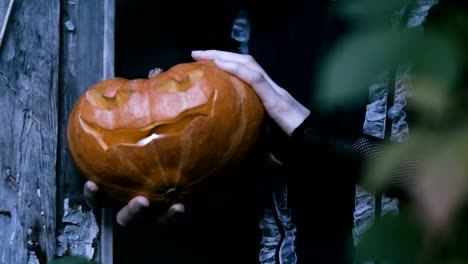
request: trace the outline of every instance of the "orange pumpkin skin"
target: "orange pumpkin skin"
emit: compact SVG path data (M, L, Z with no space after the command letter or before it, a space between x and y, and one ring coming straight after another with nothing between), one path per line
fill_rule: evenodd
M252 88L236 77L218 69L210 62L191 62L176 65L165 72L150 78L130 80L122 78L114 78L102 81L92 87L78 99L70 114L67 129L67 143L74 163L84 177L97 183L110 197L125 203L137 195L147 196L153 204L182 202L210 177L224 177L219 173L229 166L236 166L252 153L261 138L264 118L264 110L260 100Z

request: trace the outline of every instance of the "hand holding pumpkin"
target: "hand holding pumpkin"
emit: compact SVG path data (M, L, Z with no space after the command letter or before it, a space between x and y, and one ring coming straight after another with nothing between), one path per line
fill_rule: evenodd
M261 100L267 113L282 129L286 134L291 135L294 130L301 124L310 113L310 111L290 95L287 91L276 84L267 74L263 69L255 60L252 56L248 55L216 50L206 50L204 51L192 51L192 58L198 61L204 61L209 60L214 61L217 67L234 75L246 82L254 89Z
M127 226L136 219L141 216L143 211L148 209L150 206L150 202L146 197L142 196L137 196L133 198L118 211L116 218L117 223L124 227ZM85 200L89 207L93 209L98 209L102 205L100 199L102 197L102 193L99 192L99 188L95 183L91 181L87 181L84 185L83 192ZM157 219L157 222L162 223L169 221L176 215L184 212L185 208L183 204L178 203L170 206L166 213L161 216Z

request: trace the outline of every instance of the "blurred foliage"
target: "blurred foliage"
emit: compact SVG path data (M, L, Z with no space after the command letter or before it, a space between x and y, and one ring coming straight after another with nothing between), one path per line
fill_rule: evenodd
M368 94L370 85L380 82L384 74L395 72L400 65L409 66L411 75L406 111L411 112L410 137L404 144L390 143L384 158L365 171L363 177L363 184L371 191L384 192L390 187L392 172L409 157L421 157L421 172L414 176L414 186L409 190L402 190L409 196L409 202L398 217L386 216L372 227L357 248L357 258L385 260L392 264L421 263L468 263L468 216L467 204L468 198L468 2L459 0L441 0L430 8L422 27L407 28L407 21L416 6L427 4L431 0L347 0L337 4L335 12L352 24L353 30L342 38L334 48L323 65L318 85L319 92L316 98L326 111L341 107L356 107Z
M395 68L399 65L411 65L413 79L420 80L424 83L432 83L431 87L438 88L437 95L448 94L450 89L454 89L462 74L463 64L464 46L456 32L448 31L442 31L441 27L425 28L424 32L416 30L395 30L389 25L377 27L380 23L367 22L373 27L356 30L343 37L329 57L323 68L322 77L319 81L320 92L318 97L320 101L325 103L323 107L330 107L357 102L368 90L369 85L378 82L382 74ZM421 98L426 98L427 89L413 91L422 94ZM374 2L378 2L385 11L386 4L379 0ZM380 19L387 21L388 16L383 16L378 12L374 12L379 14ZM367 0L360 0L360 2L367 2ZM424 104L420 107L429 107ZM419 94L412 96L418 98ZM364 20L360 16L358 20ZM445 96L438 99L443 100Z
M422 233L415 221L405 210L401 210L399 216L389 215L385 216L368 230L366 236L364 236L356 250L356 259L360 260L364 260L389 261L390 263L409 264L417 263L418 253L422 248L422 242L423 240Z
M50 262L47 263L50 264L99 264L98 262L92 261L87 259L87 258L79 256L67 256L62 258L53 260Z
M459 264L468 262L468 253L465 249L468 242L468 226L466 222L468 218L466 213L458 215L457 221L453 225L453 230L442 235L429 235L423 226L420 225L419 215L414 212L411 208L402 207L398 216L390 215L383 216L382 219L372 226L360 242L355 254L357 260L367 260L371 259L382 263L399 264L432 263Z

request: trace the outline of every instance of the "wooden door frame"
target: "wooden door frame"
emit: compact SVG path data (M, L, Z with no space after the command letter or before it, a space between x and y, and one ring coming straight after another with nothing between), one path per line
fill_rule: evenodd
M72 249L66 254L75 255L84 255L102 264L113 264L113 226L114 218L112 209L106 208L94 212L87 207L83 199L82 192L84 180L75 169L67 148L65 135L67 119L72 107L80 95L84 93L91 85L114 76L114 32L116 0L89 1L85 0L60 0L61 4L60 27L60 67L59 82L60 96L64 101L60 105L59 152L59 160L57 180L57 238L64 234L66 228L70 227L69 223L65 221L65 199L68 204L68 208L73 208L73 213L81 215L82 222L72 223L73 231L87 241L85 250L70 240L67 245ZM98 229L98 233L89 233L96 231L88 225L93 225ZM93 253L91 257L90 249Z

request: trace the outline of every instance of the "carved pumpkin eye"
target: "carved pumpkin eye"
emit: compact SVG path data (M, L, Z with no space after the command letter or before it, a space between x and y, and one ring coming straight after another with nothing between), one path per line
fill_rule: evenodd
M85 178L95 181L113 198L125 202L137 195L145 195L154 203L176 202L185 199L211 177L221 177L220 172L228 166L239 164L253 151L261 137L264 114L263 106L254 91L242 81L207 62L195 62L176 65L167 71L146 79L129 80L122 78L113 78L96 84L80 97L73 108L68 121L67 136L69 149L76 166Z
M160 82L156 82L152 88L154 91L161 93L167 93L184 92L190 89L201 79L203 75L203 71L199 70L194 70L181 75L174 75L173 78L175 79L171 79Z
M115 87L110 87L110 88L103 86L99 86L91 90L86 94L86 98L91 105L97 108L108 110L112 110L122 106L122 105L127 103L129 99L136 90L129 88L115 89Z

